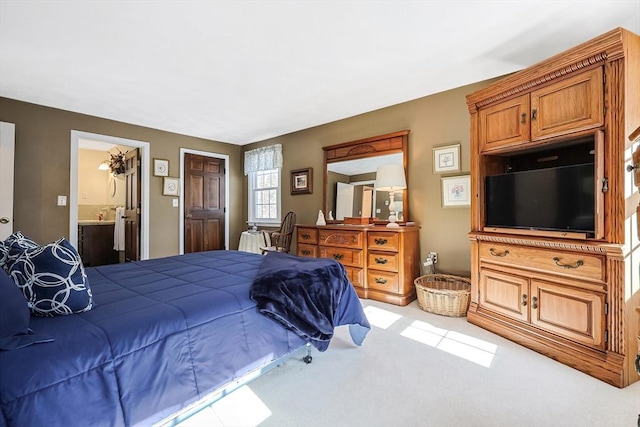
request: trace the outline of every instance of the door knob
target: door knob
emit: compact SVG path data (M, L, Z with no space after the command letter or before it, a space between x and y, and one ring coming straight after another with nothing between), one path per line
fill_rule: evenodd
M192 214L187 214L184 216L188 219L192 218Z
M10 222L10 219L7 217L1 217L0 219L0 223L2 224L6 224Z
M120 219L125 219L128 217L125 215L120 217L122 218Z

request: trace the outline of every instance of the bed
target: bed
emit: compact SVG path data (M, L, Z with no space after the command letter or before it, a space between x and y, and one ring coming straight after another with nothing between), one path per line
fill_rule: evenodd
M115 265L86 268L94 303L92 310L76 314L47 317L31 316L30 328L36 333L54 340L9 351L0 351L0 426L149 425L168 418L196 402L310 344L323 351L328 347L334 325L348 324L355 343L360 345L369 329L362 307L340 264L327 260L306 260L285 254L258 255L236 251L211 251ZM332 313L323 317L317 312L306 314L320 300L328 301ZM291 295L304 293L300 305ZM308 289L332 289L317 295ZM313 323L321 325L314 330Z

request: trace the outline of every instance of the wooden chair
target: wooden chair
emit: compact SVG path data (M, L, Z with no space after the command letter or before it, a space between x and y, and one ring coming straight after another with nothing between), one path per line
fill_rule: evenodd
M296 219L296 214L290 210L285 216L281 224L279 231L269 232L263 231L265 246L260 248L263 254L275 251L289 253L292 237L294 231ZM266 240L269 235L270 241Z

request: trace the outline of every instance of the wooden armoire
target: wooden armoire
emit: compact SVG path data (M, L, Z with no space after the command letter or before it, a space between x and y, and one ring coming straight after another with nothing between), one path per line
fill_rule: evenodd
M634 362L638 349L638 316L635 309L640 306L640 243L636 210L640 196L633 183L632 154L637 143L629 138L640 123L640 37L622 28L618 28L498 81L466 97L471 117L471 183L474 196L471 208L471 251L472 289L468 321L498 334L618 387L624 387L638 380ZM502 215L511 223L496 225L494 219L531 195L514 185L512 199L499 199L490 194L497 176L555 167L574 166L585 162L593 178L562 182L564 188L571 181L577 191L588 192L587 201L591 210L586 231L580 228L567 230L530 226L528 213ZM549 194L544 214L560 210L561 201L555 194Z

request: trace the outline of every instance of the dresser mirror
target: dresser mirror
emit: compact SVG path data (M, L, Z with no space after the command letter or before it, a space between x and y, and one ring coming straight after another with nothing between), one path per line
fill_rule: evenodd
M383 221L389 217L389 191L376 191L376 171L379 166L391 164L403 164L406 178L407 160L408 130L325 147L324 148L325 160L323 206L327 215L331 212L335 221L342 222L345 217L368 217ZM394 205L398 221L406 221L408 217L407 183L407 189L395 192L395 198Z

